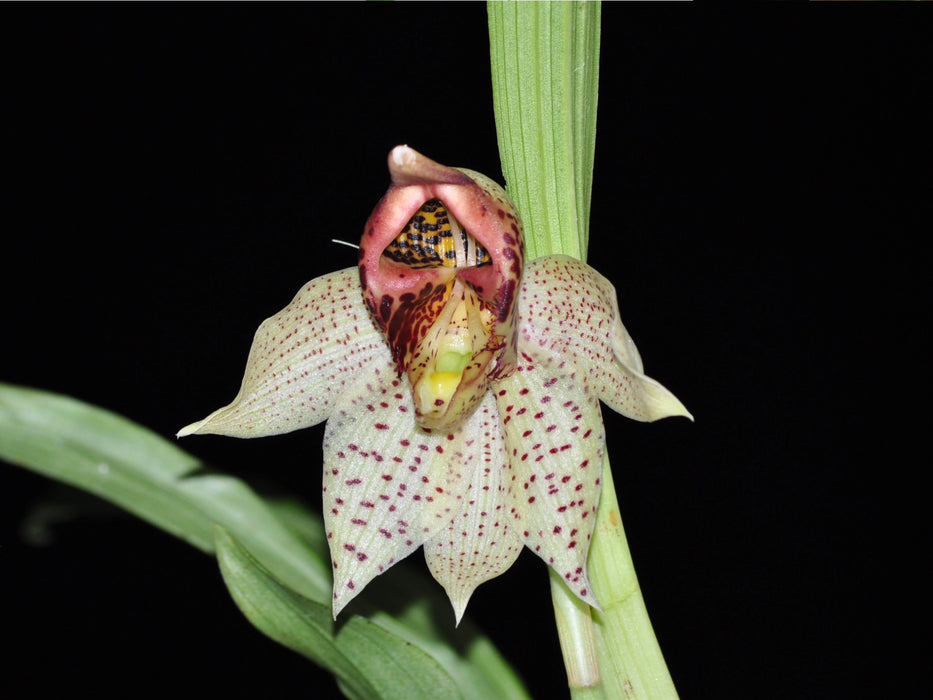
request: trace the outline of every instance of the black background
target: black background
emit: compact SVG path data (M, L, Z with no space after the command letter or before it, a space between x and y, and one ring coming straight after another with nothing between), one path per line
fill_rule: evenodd
M604 6L599 117L589 260L618 286L624 319L653 376L675 391L697 418L641 425L608 414L609 446L627 534L650 614L682 698L895 697L918 685L927 607L912 591L929 551L919 494L924 465L912 398L926 395L920 333L929 320L922 241L930 222L913 220L930 202L927 99L933 22L918 6L764 5L730 13L681 4ZM499 178L484 5L7 5L0 8L3 89L0 379L61 392L115 410L167 436L234 395L253 331L308 279L354 263L354 251L327 241L354 238L388 183L384 156L397 143L407 143L441 162L473 168ZM98 697L207 692L338 695L330 676L256 632L232 605L212 559L144 524L122 517L86 517L55 526L45 547L22 538L24 517L53 490L48 482L16 467L0 466L0 578L3 606L0 695L25 698L89 692ZM526 552L511 572L479 588L468 610L517 666L535 697L563 697L564 680L543 564ZM191 437L182 446L217 466L318 499L321 427L283 437L253 441Z

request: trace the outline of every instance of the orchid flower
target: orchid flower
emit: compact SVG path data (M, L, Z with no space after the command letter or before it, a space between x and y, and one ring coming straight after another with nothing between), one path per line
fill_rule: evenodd
M447 592L458 623L476 586L505 572L526 546L553 568L581 601L599 607L585 570L598 500L605 438L599 403L642 422L689 413L672 393L644 374L639 353L621 321L614 287L591 267L565 255L523 261L522 221L502 187L477 172L440 165L406 146L397 146L388 157L391 185L365 224L358 265L309 281L287 307L261 324L254 339L239 393L232 403L178 432L179 437L202 432L250 438L284 433L327 421L323 447L323 509L334 574L333 613L335 617L372 579L422 546L431 573Z

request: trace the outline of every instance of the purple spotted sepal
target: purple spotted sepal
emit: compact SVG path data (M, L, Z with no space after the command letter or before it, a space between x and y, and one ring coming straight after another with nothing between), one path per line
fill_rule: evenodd
M400 374L405 373L413 390L416 420L422 428L439 430L454 429L473 412L493 381L509 375L516 368L516 298L523 270L522 224L513 204L499 184L474 171L443 166L404 145L392 149L388 161L392 184L366 223L360 246L359 270L364 296L378 325L386 335Z

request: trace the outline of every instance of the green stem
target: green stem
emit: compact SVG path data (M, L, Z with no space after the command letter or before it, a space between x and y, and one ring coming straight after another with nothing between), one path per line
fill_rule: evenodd
M607 453L603 462L602 490L597 511L597 521L588 559L588 571L595 593L603 608L592 612L595 630L596 646L603 687L600 695L573 694L574 698L594 697L611 698L642 698L656 700L677 699L677 694L652 627L634 568L624 531Z
M591 607L569 592L560 575L554 569L549 567L550 583L555 616L568 683L571 688L586 688L596 686L600 681L598 654Z
M522 213L528 258L560 252L585 260L587 247L596 122L600 5L592 2L492 2L488 4L494 104L500 153L508 191Z
M586 260L597 104L600 8L596 2L489 2L488 6L495 114L502 163L508 189L524 220L528 258L560 253ZM678 697L652 629L623 531L608 456L604 458L602 488L595 532L588 557L588 573L603 610L594 610L577 599L556 575L550 578L558 631L573 700L597 698L674 698Z

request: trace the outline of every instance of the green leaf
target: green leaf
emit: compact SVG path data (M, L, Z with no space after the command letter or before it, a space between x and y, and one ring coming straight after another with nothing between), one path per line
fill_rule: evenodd
M0 383L0 458L97 495L210 553L216 549L234 598L250 619L271 637L295 649L334 672L350 697L398 697L528 698L520 682L493 645L465 620L455 631L452 612L441 590L426 577L408 573L387 576L375 589L386 599L377 606L365 592L353 610L367 612L369 619L356 615L333 622L331 615L331 575L326 541L320 519L294 498L263 499L239 479L205 472L199 461L160 436L120 416L65 396ZM430 686L405 680L401 695L384 694L401 674L430 680ZM268 605L280 612L274 625L256 616L265 613ZM289 610L300 619L288 621L281 617ZM293 640L297 629L310 636ZM440 690L453 687L453 694L443 695ZM222 528L223 536L216 535L215 526Z
M521 215L525 229L528 259L561 252L585 261L586 257L596 129L600 4L596 2L488 2L495 116L502 164L508 191Z
M466 616L455 630L451 625L452 615L449 601L440 588L426 583L424 576L418 574L410 567L400 565L379 577L378 584L368 587L352 610L365 610L369 619L423 649L440 662L468 698L507 700L523 700L528 697L522 683L489 639ZM266 500L282 521L325 559L329 556L321 518L293 499ZM421 591L419 597L411 597L414 590Z
M243 482L224 475L196 473L204 466L194 457L154 433L125 418L65 396L0 383L0 457L57 480L85 490L107 500L207 552L214 551L213 523L221 523L244 541L249 548L288 585L303 594L325 601L330 601L330 570L324 560L311 556L306 545L275 518L262 499Z
M345 693L352 698L463 698L454 682L436 660L413 644L399 644L398 638L378 625L355 614L344 623L334 623L331 617L331 607L302 597L282 585L222 528L216 528L217 553L222 575L238 607L259 630L278 642L305 655L333 671Z
M423 581L423 577L415 574L414 569L396 566L380 578L377 586L370 586L360 597L374 605L374 609L367 614L371 620L425 650L441 663L467 697L479 700L524 700L528 696L521 682L493 645L466 616L455 630L450 624L453 618L449 600L439 587L431 586L426 593L412 601L410 592ZM403 606L398 601L407 601Z

